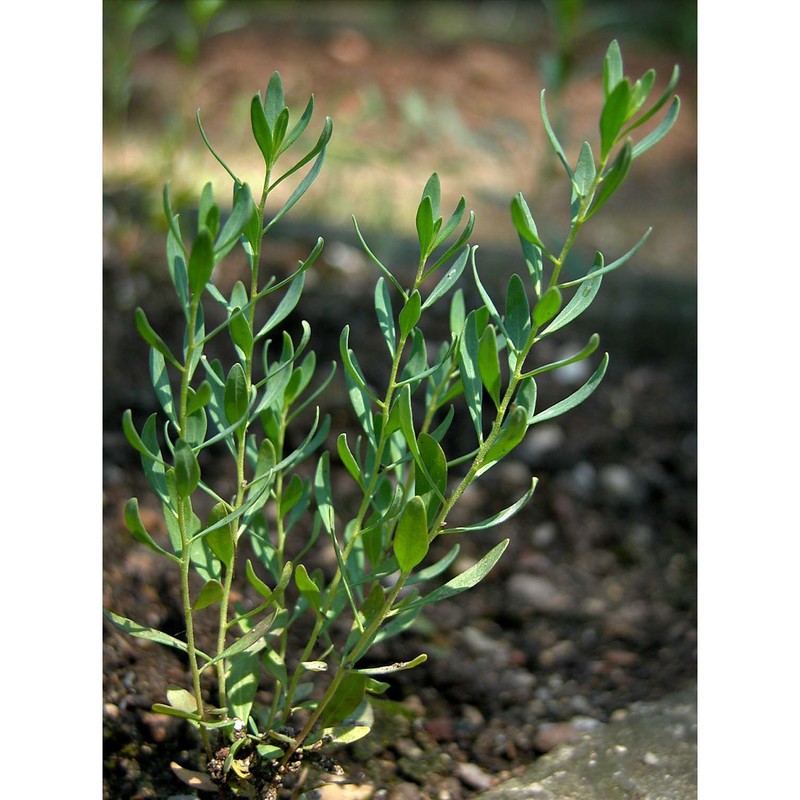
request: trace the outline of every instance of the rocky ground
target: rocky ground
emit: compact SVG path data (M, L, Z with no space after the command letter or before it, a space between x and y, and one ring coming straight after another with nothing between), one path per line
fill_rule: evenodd
M491 473L491 482L475 486L458 513L471 520L513 503L534 473L541 479L531 505L499 530L464 540L456 568L463 569L501 538L510 537L509 549L489 577L474 590L434 607L409 635L387 642L374 656L384 664L426 651L428 663L395 677L385 729L343 754L351 781L383 791L378 797L472 798L566 740L585 732L635 701L652 700L694 683L696 667L696 384L691 286L621 276L587 322L600 332L614 358L602 386L581 408L531 431L518 456ZM177 589L162 560L134 543L124 529L121 510L129 496L138 496L146 513L154 507L117 423L126 405L141 413L149 408L144 347L137 342L128 310L115 307L131 281L150 281L143 272L132 277L111 257L107 263L106 361L107 365L104 577L106 606L159 629L181 629ZM105 629L105 769L107 798L155 798L180 793L181 785L167 770L170 760L192 759L194 743L181 723L152 714L150 705L161 700L167 684L186 682L184 664L174 653ZM371 323L365 284L324 264L297 314L311 322L322 361L335 355L337 337L330 333L344 314L360 328ZM169 331L172 317L163 282L147 284L149 318L159 330ZM569 393L586 376L572 373L565 382L542 383L543 403ZM351 426L343 393L334 389L327 408L337 423ZM359 358L368 365L372 336L359 338ZM347 492L347 481L334 472L335 491Z

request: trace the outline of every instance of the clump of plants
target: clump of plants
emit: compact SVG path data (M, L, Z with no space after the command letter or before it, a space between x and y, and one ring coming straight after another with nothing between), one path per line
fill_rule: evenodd
M160 408L138 428L128 410L122 427L162 508L166 535L160 543L146 528L135 497L126 504L125 521L134 538L172 563L181 594L185 634L179 638L106 610L107 619L131 634L184 652L192 679L187 686L171 686L153 710L185 720L197 730L204 754L205 772L175 766L176 773L191 785L230 797L276 798L306 768L337 774L336 748L370 733L373 699L386 691L392 674L424 663L426 653L412 653L402 662L378 665L368 655L375 645L408 629L426 607L474 587L489 573L509 543L504 539L464 572L446 579L458 553L460 537L501 525L532 500L536 478L521 498L497 514L465 525L448 524L451 513L466 490L515 450L530 427L559 416L583 402L600 384L609 362L605 354L583 387L546 409L537 404L538 377L593 356L600 343L596 333L573 355L549 364L535 361L536 345L572 324L594 301L605 275L628 262L648 237L608 264L599 251L578 278L564 279L564 267L581 230L623 183L634 161L667 134L678 116L677 67L662 94L648 105L656 74L650 70L635 82L624 76L620 48L612 41L603 64L599 143L584 142L572 166L549 123L543 91L539 108L550 145L564 169L569 199L569 231L560 245L539 230L521 192L509 203L525 269L509 278L504 299L492 299L480 279L475 248L468 243L475 222L462 197L451 214L442 215L440 178L434 173L423 188L415 220L420 255L412 279L406 281L372 252L355 222L356 235L377 272L374 288L375 333L386 346L383 383L367 380L349 324L343 325L339 342L341 371L359 435L333 431L316 406L338 369L319 377L308 322L294 339L283 327L301 299L307 273L323 250L322 238L289 277L263 276L260 264L272 230L308 191L322 167L333 126L327 118L314 145L302 155L292 155L314 112L313 96L298 119L292 123L278 72L250 104L253 140L264 157L264 173L258 185L245 182L216 152L197 119L203 139L232 182L232 211L224 221L209 182L201 193L193 232L171 205L168 185L164 190L167 266L184 318L182 342L170 344L153 329L144 310L136 309L135 325L149 348L150 379ZM245 253L250 275L225 294L215 280L236 247ZM426 319L436 303L449 309L449 339L435 348L426 337ZM356 504L338 502L330 480L333 466L346 470L357 497ZM216 615L216 641L200 648L194 625L199 613ZM468 452L453 452L448 433L455 420L464 420L473 442ZM481 303L469 309L459 282L469 271ZM428 559L432 543L441 536L455 541L442 558ZM207 345L227 338L230 359L208 358ZM312 568L314 552L328 547L335 569ZM662 121L636 142L633 132L666 107ZM274 191L292 178L297 184L276 205ZM233 602L236 582L248 587L247 601ZM227 463L227 476L219 478L219 459ZM210 326L211 306L222 322Z

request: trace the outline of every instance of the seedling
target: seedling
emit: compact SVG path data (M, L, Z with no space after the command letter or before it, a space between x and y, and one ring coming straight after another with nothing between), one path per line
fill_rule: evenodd
M374 289L375 332L385 344L385 383L376 386L361 368L347 319L340 336L341 370L359 434L336 433L315 405L337 373L336 364L319 379L311 329L305 321L296 340L281 326L298 306L306 276L323 250L322 238L288 278L263 277L260 258L273 228L308 191L322 168L333 125L327 118L313 146L300 157L291 156L313 118L313 97L293 124L279 73L272 74L264 97L257 93L250 104L252 136L265 161L263 178L255 191L218 155L197 118L201 136L232 182L233 210L224 222L210 183L201 192L194 235L172 208L168 186L164 188L168 267L186 327L179 349L156 333L143 309L136 309L135 326L150 349L150 377L160 408L139 429L126 411L122 427L162 508L168 539L161 543L146 529L135 497L125 507L125 521L133 537L172 563L181 592L186 635L177 638L107 610L106 617L126 632L182 651L188 660L191 684L171 687L155 711L184 719L197 729L205 753L206 773L174 767L185 782L229 796L275 798L303 765L335 774L334 748L370 733L371 699L387 690L392 674L424 663L425 653L412 653L402 662L378 666L366 657L375 644L408 629L426 607L474 587L489 573L509 543L502 540L466 571L445 580L459 552L459 537L501 525L532 500L537 478L515 503L486 519L463 525L447 524L463 493L513 452L533 426L569 411L594 392L607 370L608 354L602 356L584 386L548 408L537 407L538 376L593 356L600 343L596 333L570 357L535 367L536 345L572 324L594 301L605 275L627 263L648 237L608 264L599 251L580 277L565 280L561 273L580 231L623 183L634 161L668 133L678 116L677 67L661 96L647 105L656 78L652 69L634 82L625 77L619 47L612 41L603 64L599 144L584 143L573 167L549 124L543 91L539 107L550 146L563 166L569 192L569 231L560 246L539 231L521 192L509 204L526 270L510 277L503 302L494 301L480 280L475 247L468 243L475 221L463 197L450 215L442 215L440 178L434 173L423 188L415 219L419 256L414 277L404 279L371 250L354 219L356 235L378 273ZM249 282L237 281L227 296L215 281L233 249L242 248L249 266ZM433 305L449 305L449 339L431 356L424 330ZM358 498L351 514L337 501L330 477L334 463L348 472ZM448 437L459 403L473 442L468 452L453 452ZM217 614L216 642L200 647L195 634L196 614ZM481 303L469 310L458 283L469 269ZM210 341L228 338L232 355L228 363L206 357ZM331 548L336 566L329 574L312 566L315 548ZM665 106L666 114L652 132L635 142L630 135ZM274 189L308 169L282 204L272 204ZM227 460L229 477L217 486L207 466L211 458ZM443 557L430 563L430 545L442 536L456 541ZM236 577L248 585L247 601L232 602ZM310 631L299 649L293 632L301 619ZM212 328L205 323L211 306L225 319ZM260 688L270 701L255 702Z

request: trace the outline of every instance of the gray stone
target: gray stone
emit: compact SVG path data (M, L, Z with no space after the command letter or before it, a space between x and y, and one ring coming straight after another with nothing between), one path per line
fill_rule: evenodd
M624 715L581 736L575 741L562 745L539 759L521 775L503 783L480 795L480 800L632 800L697 800L697 709L696 690L687 690L657 702L637 703Z

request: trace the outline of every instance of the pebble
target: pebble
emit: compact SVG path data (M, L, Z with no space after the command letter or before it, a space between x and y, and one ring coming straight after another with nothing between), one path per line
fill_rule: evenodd
M629 468L623 465L615 464L609 464L600 469L598 476L598 484L605 498L616 504L625 505L640 505L645 499L646 489L640 478Z
M567 610L570 605L569 597L563 593L550 581L544 577L518 573L508 579L507 590L513 601L538 611L549 612L555 612Z
M455 768L455 774L464 784L470 788L484 791L490 788L493 782L491 776L484 772L481 768L474 764L470 763L458 763Z

